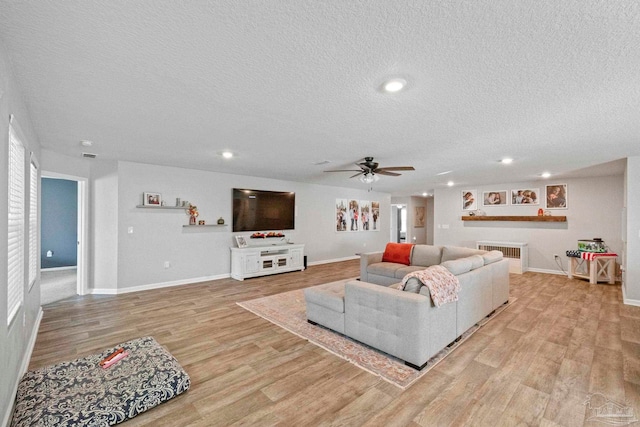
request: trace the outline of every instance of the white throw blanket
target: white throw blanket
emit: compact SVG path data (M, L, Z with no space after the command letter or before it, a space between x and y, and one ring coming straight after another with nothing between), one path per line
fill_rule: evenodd
M448 302L453 302L458 300L458 293L460 289L459 279L444 267L440 265L433 265L424 270L416 271L408 274L404 277L400 289L404 290L405 285L410 278L417 278L423 285L428 287L432 301L437 308Z

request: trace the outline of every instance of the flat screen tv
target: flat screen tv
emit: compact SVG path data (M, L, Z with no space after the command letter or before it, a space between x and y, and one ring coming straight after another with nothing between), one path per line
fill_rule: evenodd
M233 220L232 222L233 232L248 231L290 230L295 228L295 193L291 192L280 192L245 189L239 189L233 188Z

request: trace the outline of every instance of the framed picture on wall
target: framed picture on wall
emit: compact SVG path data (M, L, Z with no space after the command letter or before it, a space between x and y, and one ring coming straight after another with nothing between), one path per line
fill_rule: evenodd
M371 231L379 231L379 227L380 211L379 207L380 205L378 201L372 201L371 204L371 222L372 224Z
M507 194L508 194L506 190L496 190L492 191L487 191L483 192L482 200L483 200L482 206L504 206L508 204L508 198Z
M423 206L416 206L414 210L414 222L413 226L416 228L421 228L425 226L425 207Z
M348 230L347 225L349 220L348 203L347 199L336 199L335 210L336 228L336 232L345 232Z
M539 205L539 196L540 192L538 188L528 188L524 189L519 189L511 190L511 205L520 205L524 206Z
M161 194L159 193L145 192L143 194L143 205L146 206L161 206Z
M545 209L568 209L568 197L567 184L555 184L553 185L547 185L545 189L546 198L545 201Z
M360 212L360 222L362 231L369 231L371 227L372 218L371 217L371 201L359 200Z
M478 210L477 195L477 190L462 190L462 210Z

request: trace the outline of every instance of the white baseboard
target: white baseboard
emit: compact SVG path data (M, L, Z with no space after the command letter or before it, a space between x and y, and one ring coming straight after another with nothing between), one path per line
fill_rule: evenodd
M10 396L14 397L12 404L8 407L7 412L3 418L2 426L9 426L12 416L15 397L17 393L18 386L23 375L27 372L32 353L34 349L40 324L43 316L43 311L40 306L37 317L28 340L27 347L23 355L18 376L15 383Z
M77 266L65 266L61 267L57 267L45 268L41 268L41 272L61 271L68 270L76 270L77 268Z
M308 263L309 266L315 265L319 265L331 263L338 262L346 261L360 258L360 256L351 256L347 257L341 258L316 261Z
M528 268L528 270L527 271L539 273L561 275L567 276L567 273L559 270L540 269L538 268Z
M640 306L640 300L630 299L626 298L625 291L625 286L622 286L623 303L626 305L636 306Z
M168 287L198 283L208 281L230 278L230 274L221 274L223 275L209 276L205 276L196 278L192 278L173 281L157 283L125 288L109 289L105 288L89 289L89 294L100 295L115 295L141 291L158 289Z

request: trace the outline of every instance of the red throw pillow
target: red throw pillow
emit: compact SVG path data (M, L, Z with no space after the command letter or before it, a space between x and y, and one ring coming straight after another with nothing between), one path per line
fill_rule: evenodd
M414 245L407 243L388 243L383 254L382 262L389 262L398 263L406 265L410 265L410 258L412 249Z

